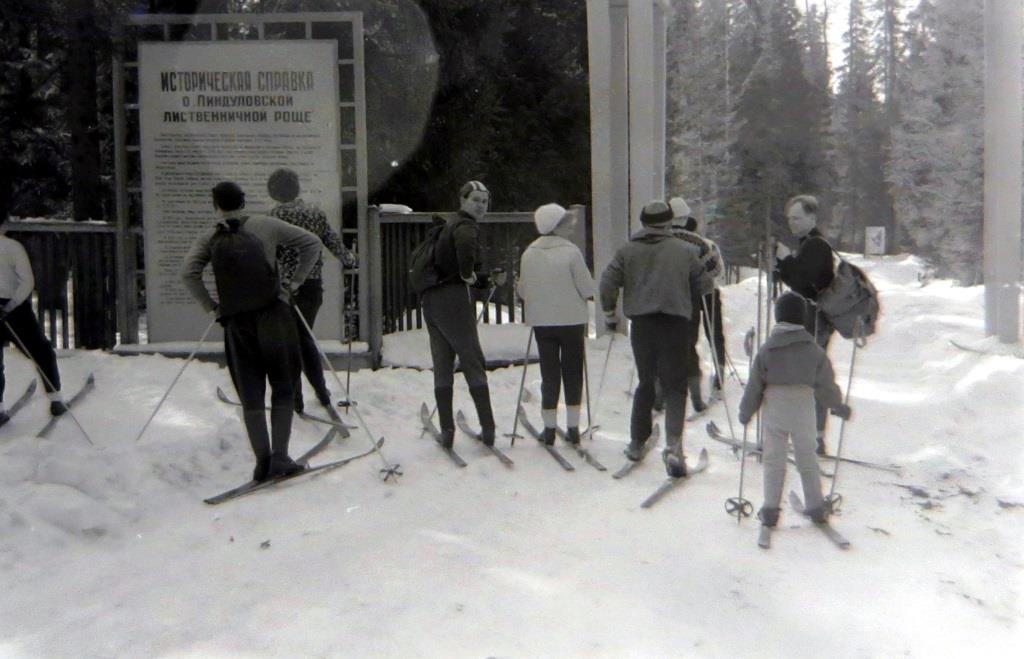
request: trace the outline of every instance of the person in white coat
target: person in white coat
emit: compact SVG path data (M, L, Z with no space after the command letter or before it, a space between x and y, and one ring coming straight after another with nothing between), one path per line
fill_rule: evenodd
M565 391L567 438L574 443L580 442L579 425L583 387L585 338L589 316L586 301L595 294L595 282L578 247L567 238L573 234L577 219L576 214L552 202L537 208L534 218L540 236L522 254L517 292L525 303L525 322L532 326L537 341L542 379L542 416L544 424L543 440L550 445L554 443L559 396L563 382Z

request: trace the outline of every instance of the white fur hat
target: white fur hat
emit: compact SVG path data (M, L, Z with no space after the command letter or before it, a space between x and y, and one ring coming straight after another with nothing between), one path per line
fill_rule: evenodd
M691 215L691 210L686 201L681 197L673 197L669 202L670 207L671 207L674 219L679 218L685 218Z
M542 235L548 234L552 232L567 213L566 209L556 203L551 203L540 206L534 213L534 219L538 232Z

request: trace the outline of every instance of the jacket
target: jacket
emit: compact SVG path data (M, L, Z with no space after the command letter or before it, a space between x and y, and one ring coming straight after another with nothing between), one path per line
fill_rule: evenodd
M517 292L525 302L525 322L532 326L559 326L588 324L589 318L586 300L595 294L595 283L586 265L582 254L576 245L560 236L544 235L535 240L524 252L521 261Z
M692 319L694 296L702 296L713 291L713 280L701 260L699 247L675 237L669 229L645 228L634 235L627 244L619 248L601 277L600 285L601 305L606 315L614 314L620 289L623 289L623 312L629 318L657 312Z
M479 245L479 224L474 217L460 210L444 229L435 247L435 264L442 275L442 283L455 283L473 280L476 273L482 269Z
M774 327L768 339L758 352L751 367L749 378L740 405L739 418L741 423L747 423L761 405L766 387L772 385L805 385L813 389L815 398L826 409L835 409L843 403L841 391L836 384L833 368L825 351L815 343L813 337L800 325L783 322Z
M830 284L834 275L834 265L832 249L817 228L813 228L807 235L800 239L797 250L791 255L777 261L776 272L779 279L795 292L809 300L816 301L819 292Z

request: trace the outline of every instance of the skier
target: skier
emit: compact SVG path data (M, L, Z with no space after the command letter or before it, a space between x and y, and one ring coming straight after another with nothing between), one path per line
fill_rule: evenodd
M299 197L300 189L298 175L292 169L280 168L272 173L267 182L268 194L279 204L270 211L269 215L304 229L316 235L327 249L348 269L357 265L355 254L345 246L342 240L329 224L325 212L315 206L307 204ZM299 312L312 329L323 300L322 270L323 260L321 252L308 276L296 290L293 298L301 353L302 370L313 389L320 404L326 407L331 408L331 396L325 381L322 361L315 340L298 317ZM286 284L292 280L298 260L296 249L279 247L277 256L281 280ZM295 387L295 412L302 412L304 408L301 381L297 380Z
M693 238L700 240L709 248L708 261L711 265L710 273L714 279L714 290L702 298L699 310L702 317L704 332L709 344L714 346L714 356L717 360L717 368L710 377L710 390L715 394L720 393L722 384L721 377L725 372L726 356L720 290L725 271L724 260L717 244L699 231L699 224L697 219L691 215L689 207L682 198L676 197L670 200L674 217L673 229L680 217L685 218L681 231L676 234L687 239ZM696 397L700 398L700 388Z
M583 386L586 331L589 315L586 301L594 296L595 283L577 246L567 239L573 234L577 221L576 215L554 202L540 207L533 213L539 236L522 254L517 292L525 303L525 322L533 327L537 342L542 378L542 397L543 441L550 446L555 442L558 399L563 381L565 390L567 438L573 444L580 443L579 424Z
M220 217L214 228L204 231L192 245L181 270L182 281L193 297L224 326L226 361L237 393L242 404L244 424L256 459L253 480L262 481L299 472L304 468L289 457L288 450L293 412L294 387L302 367L295 318L287 300L305 279L317 260L320 242L312 233L277 219L244 212L245 196L238 184L226 181L217 184L212 191L214 207ZM279 246L297 249L297 261L289 289L284 289L278 275L276 254ZM203 283L202 273L208 263L213 267L219 301L214 301ZM271 429L267 429L264 398L268 379L271 387Z
M777 524L786 470L788 441L792 440L795 460L802 483L807 515L816 523L825 523L828 511L823 499L819 470L813 442L815 422L811 412L817 406L824 407L844 419L850 417L850 407L844 403L828 356L804 327L807 304L802 296L790 291L780 296L775 304L775 324L769 337L755 357L740 405L738 419L745 426L763 404L764 443L763 448L764 480L764 503L758 515L765 526L773 527Z
M777 244L775 252L776 262L775 277L808 301L807 312L803 324L818 345L827 351L834 328L825 315L820 311L815 303L819 292L830 284L834 276L834 266L832 248L817 228L818 199L810 195L797 195L786 202L785 211L790 230L798 240L798 248L794 253L781 242ZM819 455L826 455L825 434L827 419L827 410L819 404L816 408L816 450Z
M18 242L0 233L0 427L11 420L2 403L6 382L4 375L3 354L2 348L10 341L32 361L44 377L43 382L50 404L50 415L61 416L67 409L60 390L61 384L55 351L44 334L32 309L30 297L35 285L31 265L24 247ZM0 225L7 221L5 216L0 216Z
M677 238L671 232L672 211L665 202L656 199L643 207L640 218L644 228L632 236L627 244L619 248L601 277L600 293L606 328L614 332L618 323L616 308L620 288L623 289L623 312L632 322L630 335L639 382L634 395L630 429L631 441L625 452L629 460L640 461L645 453L644 446L652 431L651 415L655 394L655 382L660 380L664 392L667 436L663 458L669 475L678 478L686 475L682 444L687 379L689 364L685 351L678 348L689 341L696 302L713 287L712 278L701 259L698 247Z
M485 289L505 283L505 274L497 270L490 274L481 271L478 240L479 222L487 214L490 198L489 192L482 182L472 180L463 185L459 192L460 209L454 217L449 219L435 246L435 265L440 276L440 283L421 294L423 313L429 336L434 378L435 395L443 447L452 448L454 439L453 393L455 360L457 356L475 405L481 429L480 440L493 447L495 428L483 353L479 342L474 305L469 288Z

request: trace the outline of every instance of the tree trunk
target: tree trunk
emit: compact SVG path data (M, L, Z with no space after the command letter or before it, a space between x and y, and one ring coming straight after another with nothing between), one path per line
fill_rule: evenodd
M65 69L65 84L68 122L71 136L71 170L73 217L76 221L104 219L101 190L96 77L97 73L95 50L99 34L95 25L95 9L94 0L69 0L65 6L68 43L67 63Z

